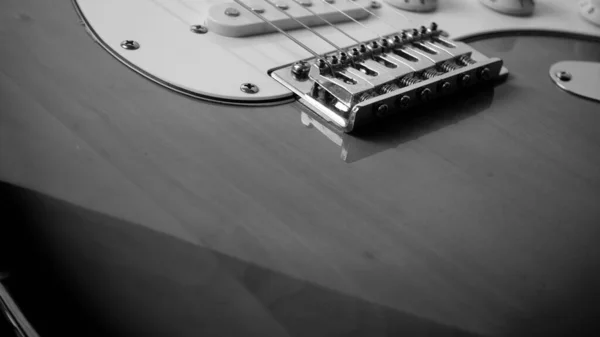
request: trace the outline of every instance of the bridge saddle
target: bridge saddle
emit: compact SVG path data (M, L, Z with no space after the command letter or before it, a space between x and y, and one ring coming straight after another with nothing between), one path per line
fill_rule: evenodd
M375 119L406 109L413 108L434 99L505 76L507 72L500 58L489 58L463 43L446 39L446 34L434 23L429 27L402 31L346 48L342 51L331 52L319 58L311 58L271 70L271 76L298 95L302 103L329 122L348 132Z

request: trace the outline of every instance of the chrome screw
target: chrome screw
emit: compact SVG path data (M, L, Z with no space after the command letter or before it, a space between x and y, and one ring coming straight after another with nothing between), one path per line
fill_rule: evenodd
M489 68L485 67L486 68L481 69L479 73L479 77L483 80L486 81L490 79L490 72Z
M377 1L371 1L370 6L373 9L379 9L381 7L381 3Z
M446 81L441 84L440 89L441 92L446 93L451 89L451 83L450 83L447 81Z
M403 96L397 100L397 104L402 108L406 108L408 105L410 101L410 97L407 95L405 95Z
M330 4L336 3L335 2L335 0L326 0L324 1Z
M572 75L568 72L564 71L559 71L555 74L558 79L565 82L569 81L572 79Z
M261 14L265 12L265 9L261 7L252 7L252 10L257 13Z
M280 2L276 4L276 7L280 8L278 9L287 10L289 8L288 4L287 4L284 2Z
M309 63L305 61L298 61L292 66L291 70L294 76L298 79L306 79L308 76L311 67Z
M384 117L388 115L389 109L388 105L384 104L382 104L377 107L376 112L377 117Z
M470 75L468 74L463 75L460 79L460 83L462 86L466 86L470 81Z
M249 83L244 83L240 86L240 90L245 93L250 94L255 94L259 92L259 88L255 84Z
M205 26L201 25L192 25L190 28L190 29L193 33L200 34L204 34L208 32L208 30Z
M226 9L224 13L228 16L232 17L236 17L240 15L240 11L234 8L230 7Z
M427 88L424 88L419 94L420 99L425 102L429 100L430 98L431 93L431 89Z
M136 50L140 48L140 44L137 42L133 40L126 40L122 42L121 43L121 47L127 50Z
M309 7L313 4L311 0L300 0L299 3L301 5L305 7Z

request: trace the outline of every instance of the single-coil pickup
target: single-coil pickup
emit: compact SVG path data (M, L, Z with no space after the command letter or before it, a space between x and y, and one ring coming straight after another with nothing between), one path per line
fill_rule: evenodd
M206 23L210 31L223 36L234 37L244 37L262 35L277 32L276 26L285 31L304 28L302 24L311 27L333 24L365 19L370 15L364 8L369 6L370 0L352 0L356 3L340 1L332 5L323 1L312 1L310 11L294 1L279 1L275 6L266 1L252 1L244 0L248 8L252 9L252 12L233 1L229 1L213 5L209 8Z

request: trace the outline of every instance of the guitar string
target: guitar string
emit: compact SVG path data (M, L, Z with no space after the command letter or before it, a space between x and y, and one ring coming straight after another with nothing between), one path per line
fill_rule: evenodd
M355 5L360 7L368 13L379 19L387 25L395 29L395 30L398 29L391 24L389 20L386 20L382 17L377 15L371 11L367 10L365 6L361 6L355 3L356 0L346 0L353 3L355 4ZM411 24L415 24L415 21L404 14L399 10L393 7L394 6L389 6L388 10L389 9L395 14L402 17L406 21ZM420 21L421 25L425 22L420 20ZM417 24L414 28L416 28Z
M316 58L320 58L321 56L313 50L297 39L292 36L260 14L244 3L240 0L233 0L238 4L248 11L253 14L261 20L265 22L270 25L282 34L310 53ZM324 61L328 63L326 59ZM329 64L330 68L332 66Z
M300 41L289 34L262 15L251 8L240 0L233 0L238 4L257 17L274 28L279 32L310 53L316 58L322 58L331 70L332 66L327 59ZM284 14L298 23L341 52L341 48L334 43L294 17L280 8L275 4L269 0L263 0ZM384 38L380 34L360 22L346 13L336 6L326 0L320 0L323 2L333 8L338 12L365 29L370 31L380 38ZM325 22L330 26L336 29L354 41L360 44L360 41L354 38L335 25L325 19L296 0L292 0ZM369 14L383 21L387 25L396 30L397 28L390 24L385 20L369 10L365 7L353 2L356 0L347 0L365 11ZM393 9L392 10L397 14L401 16L408 21L413 22L402 14Z
M335 24L333 24L319 14L315 12L307 6L302 5L302 3L298 0L291 0L303 7L309 12L319 18L330 26L337 30L358 44L362 43L361 42L350 35L346 32L344 31Z
M332 46L340 52L341 52L341 48L331 41L317 32L313 29L302 22L284 10L279 7L275 4L269 0L263 0L266 2L276 9L280 12L287 16L301 25L306 29L326 42Z
M362 9L363 10L369 14L379 19L386 25L390 27L395 31L399 28L397 28L389 23L385 20L366 8L366 7L361 5L357 3L353 0L347 0L347 2L351 3L355 6Z
M400 12L401 11L397 9L392 6L389 6L392 11L393 12L398 15L402 17L410 23L413 24L414 22L413 20L408 17L404 14Z
M321 0L321 2L325 3L339 12L343 15L350 19L352 21L363 27L365 29L375 34L376 35L380 38L382 38L382 36L378 33L372 29L363 24L340 9L332 3L330 3L325 0Z

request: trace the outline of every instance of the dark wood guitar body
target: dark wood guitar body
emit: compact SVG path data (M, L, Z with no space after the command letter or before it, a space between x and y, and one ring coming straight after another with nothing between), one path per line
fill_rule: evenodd
M597 328L599 307L600 217L600 104L565 93L551 82L548 71L553 63L564 60L600 61L600 42L587 38L536 33L481 37L471 42L481 53L502 58L511 74L505 82L446 101L408 116L394 116L355 136L336 135L344 144L337 144L306 119L299 103L265 108L244 108L206 103L170 92L137 75L111 57L85 33L69 1L4 0L0 6L0 174L4 213L1 238L4 266L14 275L6 282L39 332L68 331L82 335L151 336L534 336L563 335L580 336Z

